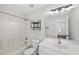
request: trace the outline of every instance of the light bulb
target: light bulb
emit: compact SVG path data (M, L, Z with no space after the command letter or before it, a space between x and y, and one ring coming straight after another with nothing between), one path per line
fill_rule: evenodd
M70 6L69 8L72 9L74 7Z
M55 14L53 13L55 12L50 11L47 13L45 14L51 15Z
M71 5L70 7L66 9L69 11L72 9L72 6Z
M58 13L58 10L56 10L55 13Z
M51 15L55 14L53 13L55 12L51 12Z
M62 8L61 12L64 13L64 10L66 9Z

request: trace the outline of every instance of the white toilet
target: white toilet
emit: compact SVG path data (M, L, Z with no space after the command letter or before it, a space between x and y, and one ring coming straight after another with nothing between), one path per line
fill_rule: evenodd
M32 47L29 48L24 51L24 55L36 55L36 51L39 44L39 40L32 40Z

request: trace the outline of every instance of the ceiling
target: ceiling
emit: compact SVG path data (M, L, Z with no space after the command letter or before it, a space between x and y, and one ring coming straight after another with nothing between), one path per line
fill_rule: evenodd
M29 12L37 9L38 10L39 7L40 9L45 7L49 7L49 10L51 8L53 9L53 8L56 8L60 6L62 6L67 4L51 4L51 5L48 4L0 4L0 10L2 9L4 11L5 10L5 11L8 10L8 12L13 11L19 14L24 15L27 14ZM51 7L48 6L51 6ZM47 9L48 9L48 8Z
M6 9L14 11L21 14L24 14L38 8L45 6L44 4L0 4L0 8L4 9L8 10Z

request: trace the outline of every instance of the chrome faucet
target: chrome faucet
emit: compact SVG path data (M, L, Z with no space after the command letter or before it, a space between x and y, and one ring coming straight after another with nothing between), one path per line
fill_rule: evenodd
M63 44L61 42L61 38L58 38L58 44Z

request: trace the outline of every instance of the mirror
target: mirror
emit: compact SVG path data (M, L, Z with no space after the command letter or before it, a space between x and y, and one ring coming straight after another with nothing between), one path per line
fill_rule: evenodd
M34 30L41 30L41 20L37 21L32 21L31 24L31 29Z

